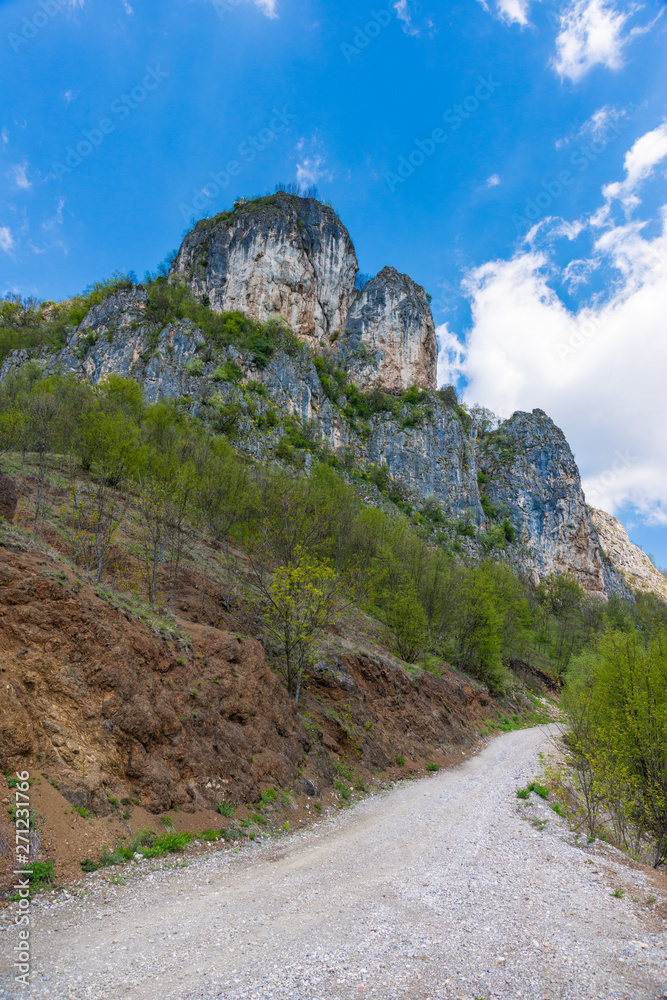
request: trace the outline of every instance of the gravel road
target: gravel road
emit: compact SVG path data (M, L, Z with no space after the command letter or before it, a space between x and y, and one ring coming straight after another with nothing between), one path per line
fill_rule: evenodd
M0 939L0 996L56 1000L196 1000L221 997L231 1000L349 1000L353 998L443 1000L501 997L534 1000L642 1000L667 995L667 949L662 921L645 900L659 892L647 871L630 866L606 846L576 847L564 823L541 802L521 805L515 788L540 772L539 751L549 749L553 726L504 734L459 767L393 788L292 837L231 851L212 848L183 868L151 870L149 861L132 866L141 875L115 887L99 874L85 880L89 893L43 900L35 907L33 985L29 994L13 985L8 961L16 932L6 925ZM550 823L540 831L528 819L543 815ZM614 887L625 890L622 899L611 896Z

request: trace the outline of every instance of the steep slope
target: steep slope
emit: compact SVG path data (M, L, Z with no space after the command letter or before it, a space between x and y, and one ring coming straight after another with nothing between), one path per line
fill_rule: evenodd
M532 581L536 586L541 576L551 573L571 573L588 593L603 593L607 583L597 535L589 516L576 463L563 433L542 410L536 409L532 413L516 412L495 431L480 442L478 458L486 510L508 516L520 542L528 549Z
M591 507L589 510L591 521L598 535L602 549L629 588L642 592L655 594L667 601L667 577L655 567L648 556L637 546L631 542L623 525L613 516L603 511Z
M240 311L258 321L280 314L298 336L317 349L321 340L327 345L333 332L344 327L350 303L354 295L354 284L358 265L353 245L347 230L332 209L311 198L302 198L282 193L237 206L234 211L200 221L185 238L172 267L172 274L185 277L199 299L206 295L213 311Z
M65 869L116 838L149 824L161 829L157 816L171 810L181 829L229 825L215 810L223 802L242 819L267 788L285 789L301 811L311 801L335 802L334 780L340 766L362 784L423 770L426 763L468 749L477 741L479 719L493 713L495 704L481 684L461 680L445 667L440 678L424 672L414 677L383 647L349 640L339 645L332 634L322 661L313 667L297 707L256 639L227 630L235 623L224 610L224 591L209 578L195 575L181 582L177 617L142 621L122 597L91 585L74 565L15 529L0 530L0 660L3 694L0 704L0 767L4 773L28 768L48 788L32 789L43 851ZM11 884L10 825L5 807L0 812L0 890ZM198 588L206 585L208 601L201 601ZM396 768L396 754L405 758L404 769ZM62 835L49 840L56 828Z
M365 285L360 295L353 301L348 314L344 337L340 346L341 355L349 361L349 369L355 382L368 388L378 386L388 391L402 391L415 384L425 389L436 389L437 342L431 310L424 289L407 276L399 274L394 268L386 267Z
M184 239L168 281L121 289L94 305L60 350L42 350L38 357L46 372L64 371L95 384L111 373L138 380L148 401L171 398L233 438L238 449L254 459L308 464L316 450L332 452L340 465L370 482L368 500L376 488L381 503L386 495L408 513L424 514L441 540L475 559L492 553L508 561L533 584L549 573L572 573L589 594L627 593L628 578L614 568L615 556L603 550L584 499L576 462L562 433L542 410L515 414L491 434L480 430L451 395L434 392L437 349L432 315L424 289L389 266L356 291L357 260L348 232L329 206L281 192L199 222ZM245 315L257 322L282 316L301 342L258 327L259 348L248 347L234 332ZM29 361L30 351L16 351L3 363L0 379ZM620 552L622 541L607 530L608 545ZM184 294L197 309L182 310ZM650 575L659 592L662 581ZM223 323L214 331L209 319Z

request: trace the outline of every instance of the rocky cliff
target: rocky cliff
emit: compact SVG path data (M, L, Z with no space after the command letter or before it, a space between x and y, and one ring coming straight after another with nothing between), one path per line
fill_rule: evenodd
M436 389L437 342L431 310L424 289L407 276L400 274L392 267L385 267L375 277L365 284L361 293L353 302L350 308L340 349L342 355L351 362L349 367L356 382L367 387L379 386L388 391L401 391L415 384L427 389Z
M350 304L355 294L354 286L358 263L349 233L332 209L311 198L302 198L282 193L237 206L236 210L203 220L185 237L172 268L172 274L184 276L199 299L207 296L213 311L240 311L260 322L274 315L281 315L296 334L315 348L328 344L333 333L344 328Z
M654 566L649 557L637 546L631 542L623 525L613 516L601 510L589 508L591 521L597 533L603 551L619 573L626 585L633 590L654 593L667 601L667 577Z
M59 351L42 352L40 361L47 372L64 371L95 384L111 372L139 380L149 402L170 397L233 437L237 448L255 460L309 465L314 453L324 451L357 481L367 503L395 503L453 550L475 559L490 554L505 560L534 583L550 573L571 573L589 593L626 592L633 573L618 555L624 544L602 519L592 520L582 492L578 469L565 437L542 410L515 414L495 431L480 430L452 393L434 392L437 348L431 312L424 289L391 268L385 268L360 291L353 289L357 263L348 232L331 209L313 200L279 194L201 222L185 238L166 285L185 281L203 304L218 312L238 309L258 321L279 314L289 321L305 346L279 339L261 353L226 342L177 312L157 315L143 285L115 292L93 307ZM5 361L0 377L24 365L30 353L18 350Z
M507 516L517 533L519 541L529 553L528 563L532 565L531 578L535 586L543 575L550 573L572 573L589 593L603 593L608 585L598 537L591 521L582 490L578 468L564 434L542 410L536 408L532 413L516 412L495 431L479 440L478 451L481 489L487 511Z
M378 385L389 391L406 389L412 384L435 389L437 346L432 313L423 288L391 267L386 267L360 291L354 289L358 265L350 234L332 209L313 199L281 193L235 206L235 210L199 222L183 241L170 274L185 279L197 297L219 312L238 311L259 321L278 315L314 350L327 349L335 342L348 362L351 376L360 386Z

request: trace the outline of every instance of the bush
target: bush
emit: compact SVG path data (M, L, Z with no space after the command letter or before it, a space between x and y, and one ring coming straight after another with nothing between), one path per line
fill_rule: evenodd
M243 370L234 359L228 359L223 365L216 367L211 377L215 381L227 381L236 384L241 381L244 375Z
M187 832L175 833L173 830L158 836L153 839L150 845L144 848L142 852L146 858L157 857L169 853L181 851L193 840L193 835Z
M204 361L200 358L192 358L185 365L185 372L191 376L199 376L203 375L204 367Z
M44 861L42 862L32 862L24 869L31 886L42 887L46 885L54 884L54 867L52 861Z

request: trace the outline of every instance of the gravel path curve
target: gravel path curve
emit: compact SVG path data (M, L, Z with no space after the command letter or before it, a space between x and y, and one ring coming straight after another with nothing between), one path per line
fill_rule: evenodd
M118 887L95 875L86 884L90 891L83 899L72 895L41 903L35 908L33 985L29 993L12 986L8 959L16 932L6 925L0 937L0 997L30 996L31 1000L100 1000L113 997L135 1000L349 1000L353 997L380 1000L445 1000L501 997L531 1000L646 1000L667 995L667 951L663 924L645 903L655 889L645 871L628 866L612 848L576 848L565 825L544 804L523 806L515 796L516 787L539 773L538 751L547 749L555 726L505 733L462 765L420 781L404 783L293 837L232 851L212 849L186 867L150 871L148 861L132 866L144 875ZM527 820L541 809L550 822L542 832ZM624 887L624 898L611 897L613 887Z

